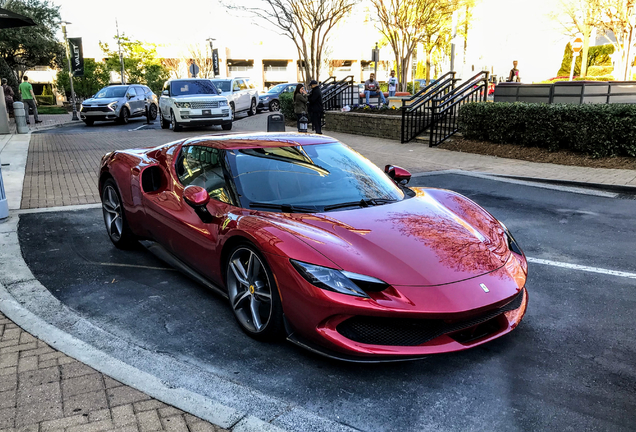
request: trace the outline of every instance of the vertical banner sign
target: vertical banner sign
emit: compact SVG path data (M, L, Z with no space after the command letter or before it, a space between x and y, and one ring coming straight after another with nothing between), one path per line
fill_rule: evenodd
M82 44L81 38L68 38L70 54L71 58L71 65L73 76L78 77L84 77L84 64Z
M219 68L219 62L218 49L214 49L212 55L213 63L214 76L220 75Z

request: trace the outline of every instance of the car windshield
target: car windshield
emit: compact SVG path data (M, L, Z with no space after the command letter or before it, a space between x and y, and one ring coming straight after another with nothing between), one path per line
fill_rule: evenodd
M115 87L106 87L98 91L94 97L95 98L121 98L126 94L127 86L119 86Z
M222 92L230 92L231 90L231 80L215 80L214 83Z
M228 159L241 204L245 208L259 208L287 211L291 208L303 210L324 211L326 207L342 208L372 205L405 199L405 193L375 165L358 153L343 144L335 142L326 144L315 145L248 149L228 151Z
M181 80L177 81L173 81L171 84L171 95L174 96L188 95L207 94L211 94L216 95L218 94L217 90L215 86L211 81L207 80Z
M267 93L279 93L283 91L288 84L279 84L269 89Z

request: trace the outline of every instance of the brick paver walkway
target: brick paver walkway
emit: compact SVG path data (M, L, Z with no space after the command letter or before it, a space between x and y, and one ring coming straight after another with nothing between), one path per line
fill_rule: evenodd
M49 128L53 126L56 126L72 122L72 114L71 113L67 114L59 114L43 115L39 115L39 119L43 122L36 124L34 122L33 116L30 116L30 122L29 128L31 131L35 131ZM10 118L9 125L10 133L16 133L16 126L14 118Z
M221 432L225 430L154 399L130 387L124 385L61 353L24 331L0 313L0 432L19 431L27 432L152 431Z

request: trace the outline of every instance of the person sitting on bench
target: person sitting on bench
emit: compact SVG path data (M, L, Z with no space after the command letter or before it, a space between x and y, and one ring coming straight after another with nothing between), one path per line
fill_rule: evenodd
M380 89L379 83L375 79L375 74L371 73L369 79L365 83L365 100L367 105L369 105L369 96L377 96L379 100L381 100L383 104L387 104L383 93Z

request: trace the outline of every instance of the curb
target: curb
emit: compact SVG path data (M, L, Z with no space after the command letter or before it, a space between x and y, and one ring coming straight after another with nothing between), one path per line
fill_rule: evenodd
M602 191L618 193L619 194L632 196L636 199L636 186L617 185L597 183L579 182L575 181L541 178L514 176L495 174L491 174L492 176L526 181L566 186L584 188Z

